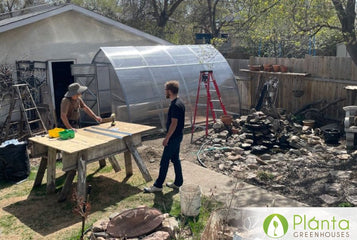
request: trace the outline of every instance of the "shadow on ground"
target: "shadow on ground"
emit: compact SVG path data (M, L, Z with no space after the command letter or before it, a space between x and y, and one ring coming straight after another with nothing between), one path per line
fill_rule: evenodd
M154 202L154 203L153 207L159 209L160 211L164 213L168 213L171 211L174 199L174 195L178 194L180 192L177 190L171 190L171 191L166 193L160 192L155 193Z
M61 189L57 189L57 194L46 195L46 184L42 184L41 186L31 191L27 199L10 205L4 208L4 210L15 216L20 221L30 228L43 236L51 234L57 231L75 224L81 221L81 217L73 212L75 205L72 199L67 199L67 201L61 203L57 203L58 195ZM99 211L103 210L107 207L117 203L128 197L141 192L140 189L124 182L119 182L103 176L94 177L92 176L87 178L87 182L92 185L92 191L90 197L91 212ZM73 183L71 188L75 189L77 183ZM58 184L62 179L57 178L56 183Z

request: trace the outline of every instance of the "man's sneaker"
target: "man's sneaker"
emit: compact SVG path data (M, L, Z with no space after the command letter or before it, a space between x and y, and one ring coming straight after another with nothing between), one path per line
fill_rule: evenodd
M167 184L166 182L166 186L170 188L178 190L179 188L180 187L176 185L172 182L168 182Z
M147 193L161 192L162 190L162 188L159 188L153 185L154 186L144 188L144 192Z

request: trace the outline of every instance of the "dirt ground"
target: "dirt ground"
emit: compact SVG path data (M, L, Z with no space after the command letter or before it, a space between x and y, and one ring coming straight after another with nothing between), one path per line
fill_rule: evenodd
M162 143L164 135L156 135L155 138L151 137L143 137L143 146L138 149L143 159L147 161L153 165L159 164L163 150L163 146ZM191 144L191 133L186 132L181 143L180 154L180 159L195 162L197 162L197 158L196 155L202 143L203 137L205 136L204 131L199 131L194 133L193 138L193 144Z
M356 171L355 158L347 161L339 160L335 157L330 159L312 160L306 157L302 157L290 162L287 172L280 172L280 176L276 176L272 179L268 181L258 181L255 179L247 178L242 180L248 183L265 189L272 192L275 192L284 196L312 206L335 206L336 202L327 205L318 197L325 193L326 186L340 186L337 184L333 184L330 172L334 172L346 174L350 171ZM194 143L191 145L191 135L189 132L185 134L181 145L180 156L181 160L185 160L200 165L197 159L197 153L200 149L202 145L206 140L204 131L194 133ZM161 136L155 139L147 139L143 142L143 146L139 150L144 159L146 160L149 168L158 168L163 148L162 143L163 138ZM206 164L210 170L221 172L214 163L210 164ZM334 148L342 151L345 147L345 142L341 139L341 144ZM245 170L245 175L253 174L255 170ZM233 171L224 171L229 175ZM341 193L339 189L338 197L342 197ZM355 180L353 180L352 185L354 184ZM268 164L266 167L269 168ZM350 186L347 190L351 188Z

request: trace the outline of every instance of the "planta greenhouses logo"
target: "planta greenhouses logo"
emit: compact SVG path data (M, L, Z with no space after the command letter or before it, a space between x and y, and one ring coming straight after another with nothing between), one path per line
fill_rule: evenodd
M263 227L265 233L268 237L277 239L282 237L287 233L288 227L288 223L285 217L279 214L271 214L264 220Z

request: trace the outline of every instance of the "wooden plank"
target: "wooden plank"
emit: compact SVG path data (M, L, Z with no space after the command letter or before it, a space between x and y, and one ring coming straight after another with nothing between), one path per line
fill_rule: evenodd
M48 149L47 166L47 186L46 190L48 194L53 193L55 193L56 187L55 183L56 169L56 149L50 148Z
M284 75L293 76L300 76L305 77L310 75L309 73L305 73L289 72L284 73L282 72L275 72L259 71L252 71L248 69L240 69L241 72L247 72L255 74L262 74L275 75L279 76L283 75L284 77Z
M133 156L136 163L144 178L146 182L148 182L152 180L152 178L145 164L137 150L133 143L132 138L133 137L129 136L125 138L124 139L127 146L127 147Z
M98 134L93 133L85 131L86 128L90 129L92 127L87 127L83 129L78 129L73 139L64 140L58 139L60 138L55 139L47 137L41 137L37 136L35 137L29 138L30 141L54 148L68 153L72 153L77 152L109 142L113 140L113 138L108 136L102 136L98 137ZM141 133L150 130L155 129L155 127L148 126L139 124L135 124L123 122L116 121L116 125L112 128L111 123L104 123L99 126L108 129L115 129L120 131L127 132L133 134ZM123 136L122 134L113 133L114 135Z
M62 170L65 172L69 171L77 168L77 162L79 158L79 152L71 154L64 152L62 152L62 163L63 165Z
M37 172L36 179L35 179L33 187L37 187L41 185L42 183L42 182L46 168L47 168L47 156L42 156L41 159L39 168Z
M124 153L125 167L126 173L126 177L129 177L133 175L133 171L132 164L131 154L130 151L125 151Z
M48 151L47 146L45 146L41 144L35 143L35 141L32 145L31 152L31 157L36 158L36 157L40 157L48 153L46 152Z

